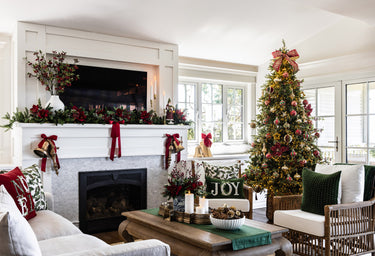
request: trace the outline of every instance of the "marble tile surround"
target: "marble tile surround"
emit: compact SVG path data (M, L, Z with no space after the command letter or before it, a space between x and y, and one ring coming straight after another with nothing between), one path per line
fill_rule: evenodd
M167 180L167 170L163 169L163 156L129 156L127 157L115 158L113 162L107 158L91 158L69 159L64 159L60 160L61 167L59 171L59 175L51 174L51 191L54 197L54 211L77 224L79 219L78 209L78 172L113 170L139 168L147 168L147 208L154 208L159 206L161 202L167 200L161 195L163 186Z

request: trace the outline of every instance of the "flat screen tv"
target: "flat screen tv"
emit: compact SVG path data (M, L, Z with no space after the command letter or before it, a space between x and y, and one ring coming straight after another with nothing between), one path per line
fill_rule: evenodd
M107 108L119 107L121 106L126 109L131 110L135 109L139 110L146 109L147 93L147 72L108 68L81 65L77 65L79 69L75 72L81 77L73 83L71 87L66 87L64 93L60 94L60 98L67 107L71 104L81 107L88 109L108 107Z

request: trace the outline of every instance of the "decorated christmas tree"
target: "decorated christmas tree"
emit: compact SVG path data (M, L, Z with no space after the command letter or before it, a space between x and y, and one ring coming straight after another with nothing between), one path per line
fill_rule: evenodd
M311 114L312 110L311 106L306 99L301 87L302 80L297 80L298 65L295 61L299 56L296 50L288 51L283 41L283 47L273 52L273 59L269 67L270 72L266 77L266 82L262 87L262 95L258 101L258 105L259 113L256 118L257 135L255 135L251 146L249 164L246 171L248 184L252 186L256 192L267 189L269 195L277 195L298 194L302 192L302 169L305 167L313 169L318 162L321 162L321 153L315 142L320 135L318 130L314 128L313 121Z

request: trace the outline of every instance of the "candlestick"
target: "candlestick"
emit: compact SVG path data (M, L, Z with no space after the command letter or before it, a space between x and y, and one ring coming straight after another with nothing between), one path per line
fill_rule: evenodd
M189 190L187 194L185 194L185 212L188 213L194 213L194 194L190 193L190 192Z

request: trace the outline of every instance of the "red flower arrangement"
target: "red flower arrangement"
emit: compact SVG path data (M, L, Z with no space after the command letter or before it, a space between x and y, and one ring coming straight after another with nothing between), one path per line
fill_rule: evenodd
M57 94L64 92L66 86L71 86L73 81L79 79L79 75L75 74L75 71L79 68L75 65L71 65L67 63L64 63L66 52L60 52L52 51L52 59L48 60L46 56L40 51L34 52L35 60L35 64L27 60L27 65L31 66L33 70L33 73L28 72L27 75L30 77L36 77L41 83L41 84L46 86L46 90L51 92L51 96Z
M184 195L186 191L190 191L192 193L196 195L202 195L204 192L203 187L204 189L203 183L199 179L199 175L193 174L189 170L186 174L181 171L175 166L169 175L168 179L168 183L164 187L164 192L162 193L164 197L168 197L168 199L176 197L180 195Z

